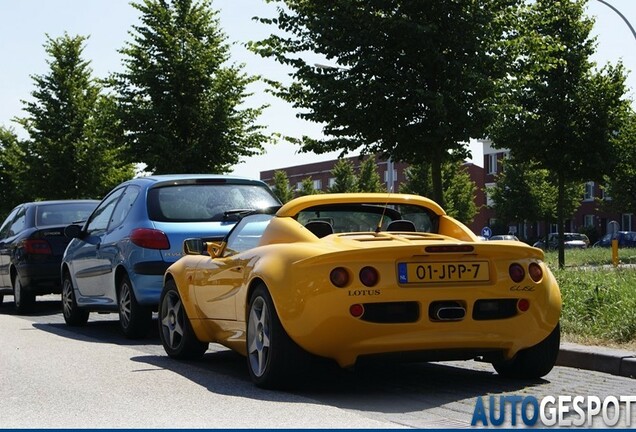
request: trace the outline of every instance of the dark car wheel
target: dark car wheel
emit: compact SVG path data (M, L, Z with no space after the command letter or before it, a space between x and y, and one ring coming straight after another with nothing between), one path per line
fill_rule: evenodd
M30 312L33 308L35 301L35 295L27 290L25 288L22 284L19 276L16 276L13 284L14 302L15 308L18 314L24 314Z
M68 273L65 273L63 278L62 289L62 298L63 314L66 324L70 326L82 326L88 321L89 315L89 311L78 307L72 282L71 277Z
M142 306L137 301L129 277L124 275L120 283L118 291L118 298L119 320L121 330L127 338L132 339L143 338L148 334L151 327L152 319L152 310L148 307Z
M558 323L554 330L541 342L529 348L520 351L513 359L507 361L492 363L498 374L505 377L527 379L533 379L540 378L548 374L555 365L559 351L560 343L560 326Z
M251 378L256 385L262 388L277 389L290 387L298 376L300 372L301 358L306 353L292 341L282 326L276 312L271 296L265 286L261 285L255 289L251 296L248 309L246 342L248 367Z
M3 303L4 297L4 295L0 294L0 305L4 304Z
M163 346L166 352L170 357L178 359L196 359L201 358L208 348L209 344L199 341L195 335L177 289L174 281L170 280L165 284L161 295L158 315L159 333Z

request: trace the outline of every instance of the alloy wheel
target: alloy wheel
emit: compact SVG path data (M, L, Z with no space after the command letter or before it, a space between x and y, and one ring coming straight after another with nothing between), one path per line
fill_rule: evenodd
M247 342L249 361L250 367L256 377L260 377L265 373L270 353L271 322L268 307L263 297L259 296L254 299L251 306L248 321L248 344Z
M129 283L122 283L120 290L119 297L119 307L120 321L123 328L128 328L130 324L132 311L132 304L131 289Z
M173 291L169 291L165 296L162 303L160 315L161 325L161 329L165 341L167 341L170 348L176 349L184 338L185 318L181 301L177 293Z

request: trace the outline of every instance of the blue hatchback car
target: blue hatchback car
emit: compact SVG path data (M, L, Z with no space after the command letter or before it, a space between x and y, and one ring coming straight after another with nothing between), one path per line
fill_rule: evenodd
M107 312L118 312L120 327L127 338L140 338L148 334L152 321L152 312L157 310L165 269L183 255L183 241L190 237L200 237L209 240L220 240L230 230L243 212L280 205L279 201L265 183L256 180L220 175L166 175L142 177L125 182L113 189L100 203L83 225L70 225L65 228L65 235L72 238L62 260L62 292L63 314L66 323L73 326L84 325L88 320L90 311Z

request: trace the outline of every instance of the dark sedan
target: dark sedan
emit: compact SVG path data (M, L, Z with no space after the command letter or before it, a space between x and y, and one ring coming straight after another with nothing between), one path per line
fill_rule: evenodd
M60 275L60 267L64 251L70 240L64 234L64 228L71 223L86 220L99 202L95 200L58 200L23 203L13 209L0 227L0 305L6 294L14 296L14 303L18 313L26 313L32 308L36 296L61 292Z
M632 231L619 231L612 234L607 234L601 238L598 242L593 245L596 247L611 247L611 243L613 239L618 240L618 247L627 247L631 248L636 247L636 232Z

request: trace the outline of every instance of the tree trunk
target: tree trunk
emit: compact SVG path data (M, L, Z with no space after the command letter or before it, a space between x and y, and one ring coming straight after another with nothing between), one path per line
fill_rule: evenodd
M565 266L565 258L564 241L565 237L564 216L563 212L564 210L565 186L565 179L563 173L559 171L558 178L558 190L557 213L558 241L558 263L559 269L563 269Z

